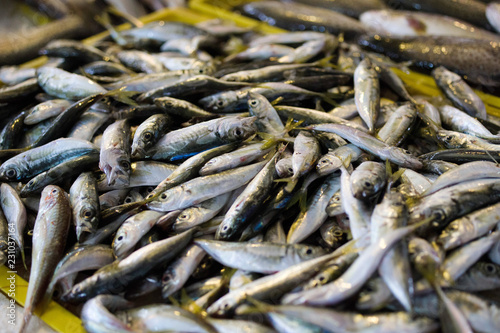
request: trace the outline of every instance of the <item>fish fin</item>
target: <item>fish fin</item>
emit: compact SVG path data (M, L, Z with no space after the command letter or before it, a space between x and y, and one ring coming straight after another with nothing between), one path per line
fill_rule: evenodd
M93 18L108 31L111 37L118 45L123 46L128 45L127 41L123 38L113 26L111 23L110 18L107 12L103 12L101 15L97 15Z
M184 287L182 290L181 288L180 299L180 307L185 309L197 315L202 315L205 311L199 306L196 303L193 299L189 297Z
M336 69L338 66L332 63L331 62L334 56L332 55L328 56L327 56L313 63L313 65L321 67L327 67Z
M132 25L139 28L145 25L138 19L133 16L119 10L117 8L113 6L109 6L108 8L108 12L114 15L122 18L129 22Z
M117 89L109 91L104 95L112 97L116 100L125 104L133 106L137 106L138 104L131 98L134 96L140 93L133 91L125 91L123 86L122 88Z
M339 158L342 164L342 165L346 170L348 173L348 168L351 164L352 158L352 154L348 154L346 158L344 159Z
M296 121L292 118L288 118L286 123L285 126L285 133L287 133L293 130L298 129L299 129L299 127L304 121L305 120L300 120Z
M241 315L242 314L247 314L262 313L269 312L274 308L270 305L266 303L260 301L250 296L246 296L246 300L254 306L249 306L238 308L237 313L237 314Z
M272 106L273 106L281 102L284 98L281 96L278 97L274 100L270 102Z

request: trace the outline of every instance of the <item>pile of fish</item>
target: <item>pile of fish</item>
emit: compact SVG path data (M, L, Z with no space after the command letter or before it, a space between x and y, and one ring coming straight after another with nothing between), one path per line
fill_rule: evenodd
M29 283L22 332L35 311L42 311L53 297L79 315L87 332L435 332L500 332L500 306L492 291L500 287L500 166L500 127L469 84L479 78L494 82L495 62L484 56L467 60L464 55L441 53L426 62L443 95L439 98L412 95L390 68L407 66L349 42L349 30L341 27L344 37L314 30L265 35L216 20L193 25L175 22L157 22L119 32L111 30L111 37L92 46L71 40L54 40L39 51L50 60L38 69L7 67L1 68L0 111L4 122L0 135L0 254L7 262L8 236L16 242L18 268L29 266ZM405 47L390 56L405 59ZM476 52L486 40L477 38ZM471 63L470 67L457 70L462 63ZM362 25L363 34L374 30ZM465 50L465 42L455 47Z

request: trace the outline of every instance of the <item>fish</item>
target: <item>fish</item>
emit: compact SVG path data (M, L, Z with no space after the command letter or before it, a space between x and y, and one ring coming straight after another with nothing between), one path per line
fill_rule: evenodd
M22 323L19 331L24 332L34 311L40 306L46 296L44 294L65 247L71 219L71 208L67 193L59 187L54 185L49 185L42 190L40 209L38 213L33 234L33 243L32 256L33 260L30 275L31 282L28 286L25 309L23 316Z

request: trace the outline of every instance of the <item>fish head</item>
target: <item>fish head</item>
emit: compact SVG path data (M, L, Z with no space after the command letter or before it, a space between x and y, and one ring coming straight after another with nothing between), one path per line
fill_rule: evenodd
M396 147L391 147L389 154L396 160L400 161L401 165L401 166L417 170L418 169L422 169L423 167L423 163L416 157L412 155L412 153L407 150Z
M338 170L339 170L342 165L342 163L341 159L336 156L330 155L326 155L322 157L321 157L317 163L316 168L316 170L320 176L323 176L334 172Z
M238 305L238 302L236 298L224 297L222 297L207 308L207 313L212 316L217 317L223 317L228 315L232 313L237 305Z
M237 230L237 229L233 227L234 223L234 219L232 218L224 219L224 220L219 226L216 232L215 237L216 240L228 240L232 238L235 234Z
M467 140L465 136L461 136L460 134L452 132L453 131L446 131L442 130L444 131L439 131L436 133L436 137L439 142L440 142L447 148L453 149L454 148L464 148L467 144Z
M459 219L453 221L447 225L445 229L441 233L436 241L444 250L449 250L458 246L463 243L462 239L467 238L472 233L474 233L474 225L467 219Z
M345 243L348 237L347 232L338 226L334 226L336 227L330 229L327 233L322 234L323 238L328 245L333 248L336 248Z
M108 181L108 185L111 186L115 185L116 186L128 186L130 183L130 177L131 165L129 160L125 159L119 159L115 166L107 168L104 171L106 174Z
M305 260L307 260L318 257L322 255L326 254L326 252L323 248L316 246L309 246L299 245L301 246L296 246L297 250L297 254L300 259L304 261Z
M87 204L83 204L79 209L78 213L76 217L76 221L77 227L76 226L77 237L79 240L85 234L93 234L95 231L99 221L99 213L93 205Z
M227 141L232 142L237 141L244 140L255 134L257 130L255 122L256 122L256 117L227 117L226 119L222 118L218 125L216 130L218 134L221 138L226 138Z
M290 177L293 175L293 171L291 158L283 158L285 159L281 159L276 163L275 168L279 178L285 178Z
M493 263L485 262L481 262L481 261L472 266L478 268L478 272L476 274L480 275L483 278L490 279L496 282L497 285L500 284L500 266L497 265Z
M0 180L5 181L11 181L20 180L25 169L22 165L23 164L14 163L10 163L7 161L0 166Z
M260 114L259 110L263 108L267 104L269 104L267 98L262 95L255 92L249 91L247 93L247 104L251 114L253 115Z
M183 211L178 215L174 225L175 228L175 225L187 224L191 224L193 223L197 220L198 214L196 214L197 210L195 209L186 209Z
M178 186L163 192L151 201L146 204L147 208L152 210L164 212L169 212L174 210L178 208L170 209L170 207L178 205L182 201L183 197L183 185Z
M199 174L202 175L202 176L211 174L215 170L219 168L223 164L221 160L221 156L219 156L211 159L200 169Z
M129 234L127 228L120 228L114 238L112 244L113 251L116 257L119 258L124 258L130 251L132 247L132 246L136 244L132 242L129 240Z
M60 200L68 200L68 196L66 192L61 188L59 186L53 185L48 185L43 189L41 197L44 201L45 202L56 202Z
M236 93L232 91L227 92L219 93L213 95L207 96L199 100L199 102L206 110L214 112L223 111L230 107L234 103L238 100Z

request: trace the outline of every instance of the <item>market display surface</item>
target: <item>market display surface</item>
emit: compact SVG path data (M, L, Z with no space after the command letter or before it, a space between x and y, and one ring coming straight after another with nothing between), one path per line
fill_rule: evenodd
M17 276L19 288L14 298L25 307L21 332L35 313L62 332L500 332L499 300L500 274L500 129L498 87L500 81L499 6L475 1L393 1L370 0L320 1L225 3L211 15L222 17L225 10L248 16L231 22L184 9L157 12L126 28L114 28L105 14L97 19L108 31L84 42L55 38L40 48L36 68L15 65L0 67L0 112L3 126L0 132L0 259L5 266L0 278L14 271L26 277L27 285ZM205 3L194 3L193 8L211 8Z

